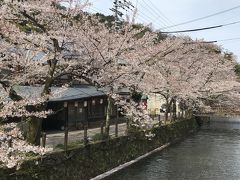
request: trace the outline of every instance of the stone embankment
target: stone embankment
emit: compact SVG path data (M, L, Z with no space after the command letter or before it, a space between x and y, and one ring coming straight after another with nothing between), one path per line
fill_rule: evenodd
M156 128L151 131L156 135L151 140L146 137L143 132L133 132L126 136L110 139L106 141L92 143L85 146L71 148L66 154L64 151L54 152L43 157L34 157L23 163L20 169L8 169L0 168L0 174L1 180L13 179L24 180L40 179L49 180L69 179L84 180L93 178L120 165L133 160L166 144L174 142L185 137L191 133L197 130L198 126L197 122L194 118L189 120L183 120L167 125Z

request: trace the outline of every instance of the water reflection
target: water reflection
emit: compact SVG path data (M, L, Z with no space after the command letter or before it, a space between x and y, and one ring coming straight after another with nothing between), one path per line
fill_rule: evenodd
M224 121L219 122L212 122L203 126L202 130L191 137L188 138L184 141L176 144L153 156L148 158L106 179L117 180L157 180L161 179L176 180L187 180L185 179L194 180L202 180L206 179L215 180L240 180L240 123L227 123Z

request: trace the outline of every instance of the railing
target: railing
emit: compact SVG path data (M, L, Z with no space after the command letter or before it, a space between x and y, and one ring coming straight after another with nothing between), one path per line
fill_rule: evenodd
M68 131L64 131L53 133L48 133L44 132L42 133L41 146L54 147L59 146L64 150L67 152L68 148L74 144L75 145L85 145L92 142L97 138L99 140L102 138L106 138L104 132L105 125L104 120L100 126L96 128L88 129L88 126L84 126L83 130ZM178 121L183 118L187 118L189 114L185 113L182 113L178 112L175 118L173 118L173 114L169 112L169 119L167 120L165 119L165 115L166 114L162 113L158 115L151 115L153 121L156 121L156 124L159 126L165 125L173 122ZM110 127L110 130L109 137L112 138L125 135L127 134L128 125L129 120L124 123L119 123L118 119L115 119Z
M41 146L45 147L45 146L49 147L53 147L53 148L58 145L61 145L63 149L67 151L69 145L76 143L74 142L85 145L92 141L93 141L93 139L96 135L100 137L96 137L98 138L103 137L105 136L104 131L104 123L102 123L102 125L96 128L93 128L89 129L88 126L84 126L83 130L65 131L53 132L55 133L47 132L43 132L42 135L41 142ZM125 134L127 127L126 123L120 123L120 124L116 121L117 122L112 125L110 127L110 131L109 135L111 138L120 136L125 135Z

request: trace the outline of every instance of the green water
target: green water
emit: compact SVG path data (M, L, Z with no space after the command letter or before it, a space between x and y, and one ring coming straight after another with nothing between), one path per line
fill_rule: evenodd
M212 122L209 124L205 124L199 132L179 143L173 145L166 149L123 170L105 179L114 180L187 180L203 180L207 179L212 180L240 180L240 123L226 122L221 121L219 122Z

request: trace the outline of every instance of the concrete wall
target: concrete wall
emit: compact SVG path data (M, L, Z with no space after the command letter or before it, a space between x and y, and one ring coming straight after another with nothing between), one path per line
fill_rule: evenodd
M197 122L192 118L191 120L183 120L170 125L160 127L152 130L155 136L152 140L148 140L141 132L132 132L131 135L117 138L104 142L100 142L88 145L85 147L81 147L70 150L65 156L63 152L56 152L41 158L34 158L31 160L25 162L19 170L11 169L0 169L0 180L11 179L19 179L30 180L34 179L55 180L53 179L74 180L89 179L107 171L119 165L132 160L142 155L163 145L168 142L172 142L178 139L186 136L191 132L197 130Z

